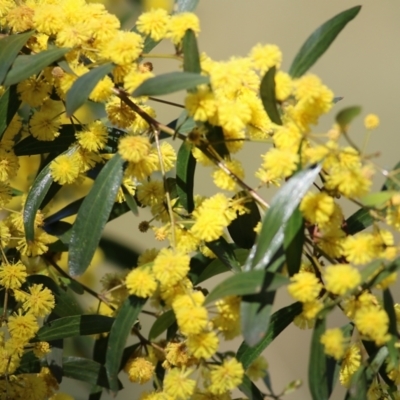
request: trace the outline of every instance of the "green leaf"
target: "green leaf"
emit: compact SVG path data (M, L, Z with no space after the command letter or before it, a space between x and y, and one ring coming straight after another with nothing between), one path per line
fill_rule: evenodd
M382 260L378 259L374 260L364 267L361 271L361 283L369 285L369 281L374 277L375 277L377 270L381 269L383 264Z
M200 0L177 0L175 1L176 13L189 12L193 12L196 8L199 1Z
M62 152L67 150L76 140L75 134L77 131L78 127L71 124L62 125L59 131L60 135L52 141L45 141L39 140L30 135L25 138L16 144L14 148L15 154L18 156L30 155L43 154L55 152Z
M26 240L30 241L34 240L34 225L36 214L42 203L53 182L53 179L50 172L50 163L48 163L37 176L27 196L23 213L24 226L25 230ZM74 146L67 151L62 154L68 155L72 155L76 150Z
M396 192L394 191L380 191L382 192L370 193L362 197L361 202L367 207L378 207L383 205L389 201Z
M389 318L389 327L388 332L391 336L391 339L387 343L389 354L389 358L392 365L393 363L394 368L397 368L399 364L399 358L398 349L396 348L396 344L398 336L397 323L396 315L393 298L391 294L389 289L385 289L383 292L383 305L386 312Z
M264 108L268 115L271 121L278 125L282 125L282 123L278 109L277 104L275 92L275 79L276 67L274 66L268 70L262 79L260 87L260 95Z
M353 235L365 229L374 223L374 219L371 215L369 210L365 208L361 208L349 217L346 221L346 226L345 230L349 235Z
M229 159L230 156L229 151L226 145L225 140L224 132L220 126L215 126L207 125L208 130L207 133L207 139L209 143L219 155L222 159ZM202 150L203 151L201 147L200 150Z
M99 81L112 71L115 65L111 63L107 63L93 69L81 76L74 82L72 86L67 93L66 98L66 112L67 116L72 116L76 110L80 108L89 97L92 92L95 88Z
M126 203L134 215L137 216L139 215L138 207L135 199L132 195L127 189L124 185L122 185L122 189Z
M342 131L346 132L349 124L351 123L353 119L357 117L361 112L361 107L357 106L351 106L353 107L348 107L342 110L337 114L335 119L337 123L340 127Z
M179 149L177 157L176 172L176 177L177 189L178 195L180 202L185 209L190 213L194 210L194 197L193 193L194 183L194 179L196 164L196 160L193 155L191 150L191 146L184 141L181 145Z
M361 6L357 6L340 13L326 22L316 30L312 34L306 41L300 49L295 58L289 70L289 74L294 78L298 78L308 71L309 69L329 47L337 36L346 25L349 22L359 13Z
M133 265L136 265L140 253L136 250L132 249L116 240L110 238L102 237L99 243L99 246L102 250L106 259L111 262L121 267L126 268L132 268Z
M77 217L72 229L69 245L69 257L68 261L69 271L72 276L80 275L85 272L92 259L99 242L104 227L108 219L123 177L123 165L124 161L117 152L103 168L97 177L89 193L83 202L78 212Z
M238 386L239 390L245 394L249 400L261 400L265 399L265 397L260 391L255 384L251 381L247 375L244 375L243 378L242 383Z
M309 385L313 400L328 400L329 398L330 388L328 387L327 366L327 357L324 352L324 347L320 340L322 335L326 329L326 322L325 318L317 318L312 337L310 358L309 362L308 379Z
M241 248L246 249L250 249L254 244L256 240L257 235L254 229L261 220L261 216L256 202L251 198L243 204L249 212L247 212L241 215L237 213L237 217L231 223L228 227L229 234L236 245ZM234 201L240 198L248 196L246 192L242 191L235 195L233 199Z
M182 48L184 57L183 67L184 71L189 72L200 74L201 72L200 57L196 37L192 29L188 29L185 34L182 44Z
M398 162L390 173L388 177L385 181L381 190L383 191L390 190L395 191L399 191L400 189L400 162Z
M63 357L63 375L69 378L77 380L107 388L109 388L106 372L104 366L97 362L90 359L83 358L79 357L74 357Z
M241 265L237 259L232 247L223 237L221 237L214 241L206 243L207 247L217 256L219 260L223 263L231 270L235 272L241 272Z
M31 76L36 74L43 70L46 67L50 65L64 56L71 49L61 48L56 48L48 50L32 55L21 55L16 58L14 63L12 67L8 73L3 84L5 86L10 86L30 77Z
M176 320L174 312L172 310L168 310L158 317L152 326L149 333L149 340L151 340L155 339L159 336L171 326Z
M33 341L49 341L76 336L97 334L102 333L109 332L114 321L114 318L100 315L74 315L76 316L63 317L44 324L39 330Z
M139 298L131 295L123 304L120 308L110 332L109 337L108 347L106 355L106 361L105 365L110 386L111 391L114 392L118 391L118 375L126 341L135 322L141 310L147 299Z
M28 351L30 352L25 352L21 358L16 374L27 373L39 373L42 367L39 359L34 355L33 351Z
M301 200L320 172L321 166L316 167L301 171L290 178L288 182L282 187L274 197L263 221L261 230L256 244L253 248L245 265L245 270L254 269L263 269L268 266L279 248L281 247L284 241L284 234L287 223L299 204Z
M6 75L18 54L22 48L33 34L33 30L25 33L19 34L12 34L1 39L0 42L0 58L1 62L0 67L0 84L2 84Z
M19 98L15 84L5 90L4 94L0 98L0 139L1 139L8 126L13 118L17 112L21 104L21 100Z
M182 90L192 89L199 85L209 83L209 77L203 76L199 74L190 72L171 72L169 73L165 73L149 79L142 83L132 94L133 97L148 96L163 95L173 93Z
M286 259L286 263L289 275L292 276L298 272L301 266L303 246L305 241L304 220L300 211L297 207L288 221L285 229L284 238L284 246Z
M222 273L231 271L231 268L218 259L214 259L211 263L209 263L193 282L194 285L197 285L202 282L213 277L214 276ZM247 258L249 253L249 251L245 249L236 249L234 251L235 257L240 265L243 265Z
M398 258L392 262L384 267L381 272L380 272L370 280L366 286L366 288L369 288L374 287L381 283L383 280L387 278L392 274L400 269L400 258Z
M242 363L244 369L246 370L262 353L273 341L293 320L296 316L302 312L302 304L298 302L281 309L277 311L271 316L269 326L265 336L257 345L250 347L244 340L238 349L236 358Z
M211 303L221 298L234 295L239 296L249 295L264 292L274 291L283 285L288 284L289 280L285 275L270 273L263 270L254 270L252 271L238 273L228 278L216 286L206 298L205 304Z

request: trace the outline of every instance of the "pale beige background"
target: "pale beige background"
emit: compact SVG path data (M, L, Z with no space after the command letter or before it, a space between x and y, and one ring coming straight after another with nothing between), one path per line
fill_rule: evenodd
M381 127L373 133L369 148L371 152L379 149L383 153L378 163L389 169L400 159L400 129L399 125L400 65L400 1L363 1L363 7L357 18L351 22L339 36L328 51L312 69L337 95L345 97L322 123L321 130L328 128L333 121L335 114L340 108L353 105L363 105L363 115L372 111L381 117ZM282 50L284 56L283 69L287 70L297 51L309 34L322 23L341 11L361 3L356 1L292 0L201 0L197 12L200 17L202 29L199 39L200 49L215 59L226 59L233 55L245 55L256 42L277 44ZM307 386L308 344L312 331L303 331L291 326L264 353L269 361L273 386L278 393L289 381L299 378L304 379L304 387L287 397L298 400L311 399ZM107 233L112 234L129 244L145 248L153 245L151 234L138 234L136 228L139 220L131 215L114 221L107 228ZM258 166L260 146L249 145L243 156L250 172ZM127 383L126 390L118 395L120 399L136 399L142 388ZM362 117L355 122L351 134L356 142L361 143L364 132L362 128ZM212 184L208 174L201 174L201 181L197 186L198 193L208 193L205 187ZM158 108L159 118L168 123L178 112ZM171 62L164 64L155 62L157 71L165 71L177 67ZM279 293L276 307L288 305L290 300L284 293ZM343 399L343 391L336 390L333 399ZM171 97L178 101L182 101L182 93ZM156 51L169 50L168 46ZM378 182L382 181L382 177L377 177ZM235 350L240 341L234 344Z

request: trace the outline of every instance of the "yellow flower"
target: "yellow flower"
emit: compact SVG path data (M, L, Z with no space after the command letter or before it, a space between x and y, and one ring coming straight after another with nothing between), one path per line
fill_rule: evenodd
M168 372L164 380L163 384L164 388L164 392L170 396L174 399L178 400L180 399L185 400L190 398L194 392L196 385L196 381L188 378L189 375L193 372L192 369L184 369L174 368Z
M43 357L51 351L51 350L50 346L48 342L38 342L34 344L33 352L37 358L41 358Z
M21 100L27 104L32 107L37 107L41 105L49 96L53 87L44 79L38 78L35 75L21 82L17 86L17 90L20 95Z
M327 290L334 294L340 295L344 295L347 291L352 289L358 286L361 282L361 275L359 271L351 266L347 264L337 264L326 267L324 275L325 281L325 286Z
M189 115L193 117L194 120L199 121L206 121L215 116L217 108L216 100L214 95L208 86L199 86L197 92L188 93L185 100L185 107Z
M50 290L41 284L34 284L28 288L30 293L26 296L26 299L22 306L23 310L28 311L37 317L43 317L51 312L55 305L55 300L54 296Z
M244 373L243 365L234 358L232 358L224 361L221 365L217 366L213 366L210 375L210 379L211 383L208 389L211 393L216 394L222 394L237 387L242 381Z
M41 4L40 7L35 7L35 12L33 17L33 21L34 27L38 32L47 34L48 35L52 35L56 34L65 26L66 22L63 16L62 8L58 5L54 4Z
M194 335L189 335L187 341L187 346L190 352L194 357L199 358L209 358L213 356L218 349L219 341L217 336L214 331L203 331L199 333Z
M35 235L34 240L26 241L25 236L18 240L17 248L21 253L23 255L33 257L43 254L48 251L48 244L54 242L55 238L47 233L42 229L39 228L35 230Z
M20 288L25 281L27 276L26 267L19 260L16 264L8 264L4 263L0 268L0 284L7 289L16 289Z
M0 149L0 182L4 182L8 183L8 181L16 176L19 168L19 161L17 156L12 151L8 152L4 150Z
M320 341L324 346L324 350L325 354L333 357L337 360L341 359L345 353L345 349L346 339L343 334L342 330L339 327L334 329L330 329L326 330L324 334L321 337Z
M346 387L349 387L350 382L353 375L357 371L361 364L361 359L360 348L358 344L353 344L346 351L342 360L340 372L339 377L341 384Z
M315 274L308 272L301 272L296 274L291 278L291 282L287 287L290 294L293 298L299 301L304 302L310 302L315 300L319 294L322 288L322 286Z
M60 135L59 130L61 123L61 119L52 115L51 113L42 110L34 113L29 121L29 128L32 136L39 140L47 141L51 141Z
M278 70L282 61L282 53L278 46L269 44L265 45L258 44L251 49L250 56L253 62L255 68L259 70L262 74L275 65Z
M195 33L196 37L200 31L200 26L198 17L194 14L189 12L182 12L184 13L179 13L172 16L168 28L169 28L168 32L167 37L170 38L173 44L177 45L180 43L188 29L191 29Z
M377 115L373 114L369 114L365 117L364 122L364 124L365 128L371 130L377 128L379 125L379 118Z
M217 316L212 319L214 327L220 331L226 340L230 340L239 335L241 331L240 318L240 308L241 298L237 296L228 296L221 300L218 300L215 304L217 308L218 312Z
M390 335L388 333L389 318L386 312L376 306L371 306L369 307L363 307L356 311L354 319L355 324L360 333L368 337L368 339L373 340L378 346L384 344L390 339Z
M149 154L151 147L148 137L136 136L126 136L121 138L118 146L118 150L124 160L131 162L136 163L140 161Z
M76 137L79 143L85 150L92 151L98 151L106 146L107 140L108 135L107 128L101 121L94 121L87 125L84 130L76 133Z
M150 296L154 293L157 288L157 283L151 272L150 268L146 267L137 267L128 273L125 279L125 282L130 295L134 295L145 298Z
M321 225L326 224L329 220L335 209L334 203L334 199L325 192L321 192L317 193L308 192L304 197L300 205L300 210L308 221L313 224L317 224Z
M95 87L90 94L89 99L95 102L104 102L108 100L111 96L113 93L114 83L111 79L110 77L106 76L97 83Z
M349 262L358 265L367 263L373 260L374 258L379 256L379 247L376 246L376 241L374 235L369 233L360 233L354 236L347 236L344 240L342 245L343 247L343 254Z
M30 339L34 337L39 328L38 324L35 317L32 313L28 313L24 315L22 313L19 309L18 313L14 313L11 317L10 315L7 326L10 333L13 338L23 340L27 342Z
M166 10L159 8L157 9L153 9L140 15L136 23L137 30L142 34L150 36L153 40L158 41L162 40L166 35L168 31L169 26L170 18Z
M54 181L61 185L70 184L76 181L79 176L80 170L79 158L74 154L72 155L61 155L51 162L50 167L50 171Z
M267 362L263 356L259 356L252 362L246 371L246 375L248 375L250 379L254 381L258 379L263 378L267 373L268 368L268 364Z
M129 361L128 362L124 369L128 374L130 382L136 382L140 384L143 384L147 382L152 378L155 368L153 364L145 358L141 357L137 357Z
M213 180L216 186L221 189L226 190L234 191L237 185L235 179L228 175L225 171L221 169L217 169L217 170L213 172L212 177L213 175ZM226 167L235 175L239 178L243 180L245 174L244 169L240 161L236 160L232 160L225 163Z
M299 155L295 152L289 150L283 149L271 148L263 157L262 167L266 170L269 175L269 180L273 180L281 178L286 178L293 174L296 171L299 160Z

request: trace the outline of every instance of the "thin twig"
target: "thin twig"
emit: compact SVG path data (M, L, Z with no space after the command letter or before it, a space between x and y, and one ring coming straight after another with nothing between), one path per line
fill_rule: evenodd
M181 108L185 108L185 106L184 105L173 102L172 102L165 100L160 99L149 96L148 99L153 101L169 105Z

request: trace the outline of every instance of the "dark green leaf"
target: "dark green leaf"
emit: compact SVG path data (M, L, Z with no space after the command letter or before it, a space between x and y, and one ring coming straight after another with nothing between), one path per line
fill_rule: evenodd
M91 93L95 88L99 81L102 79L113 70L114 66L112 63L107 63L93 69L81 76L74 82L72 86L67 93L66 98L66 110L67 116L72 116L75 111L80 108L89 97Z
M133 97L148 96L163 95L173 93L181 90L192 89L199 85L209 83L209 78L196 73L186 72L172 72L168 73L165 73L149 79L142 83L132 94Z
M289 279L283 275L279 274L270 273L263 270L255 270L251 271L238 273L226 279L215 287L207 297L206 296L205 305L227 296L232 296L234 295L239 296L257 294L261 292L275 291L278 288L288 283Z
M265 397L260 391L254 383L249 379L247 375L245 375L244 374L242 383L238 386L239 390L245 394L249 400L261 400L265 399Z
M10 86L14 84L18 83L27 78L38 73L51 64L56 61L63 57L71 49L59 48L56 48L48 50L32 55L21 55L16 58L14 63L7 75L4 82L4 86Z
M177 190L180 202L185 209L190 213L194 210L194 199L193 195L194 181L194 177L196 165L196 160L192 154L191 148L189 144L185 142L183 142L180 147L177 157L176 172L176 176Z
M312 34L306 41L300 49L295 58L290 68L289 73L292 77L297 78L303 75L319 58L329 47L337 36L346 25L350 21L357 15L361 8L361 6L357 6L340 13L326 22L316 30Z
M64 317L52 321L43 325L39 330L33 341L46 341L62 339L69 337L84 335L89 335L109 332L114 321L114 318L100 315L76 315L74 316Z
M126 341L133 326L142 308L146 301L146 299L130 296L123 304L119 311L109 334L109 345L107 350L105 367L106 369L111 391L114 392L118 391L118 375Z
M314 329L312 338L310 358L309 362L308 379L309 385L313 400L328 400L330 391L327 373L327 357L324 352L324 347L320 340L322 335L325 331L326 327L326 322L325 318L317 318Z
M122 188L124 196L126 203L134 215L137 216L139 215L138 207L135 199L132 195L123 184L122 187Z
M279 190L272 200L271 205L266 214L263 221L261 230L256 244L253 248L245 265L245 269L263 269L269 265L277 251L282 245L284 241L284 234L287 223L303 197L318 175L321 168L320 164L316 167L301 171L290 178L288 182Z
M175 1L176 13L189 12L193 12L196 8L199 1L200 0L177 0Z
M222 159L229 159L230 156L229 151L226 145L225 140L224 132L220 126L212 126L208 125L207 139L209 143L219 155Z
M340 127L343 132L347 131L348 126L352 121L352 120L356 117L361 113L361 107L357 106L351 106L353 107L348 107L340 111L336 116L336 121L337 123Z
M69 259L68 261L69 271L72 276L81 275L88 267L92 259L99 242L104 227L108 219L123 177L123 160L117 152L103 168L97 177L88 195L87 195L80 208L75 222L72 229L69 245Z
M56 304L55 308L53 309L53 313L59 317L63 317L74 316L79 315L83 313L82 307L79 304L76 299L73 295L68 289L68 291L60 290L59 294L55 296Z
M241 248L246 249L250 249L254 245L257 235L254 229L261 220L261 216L256 202L251 198L244 205L249 212L247 212L241 215L238 214L236 218L231 223L228 227L229 234L236 245ZM247 196L246 192L239 192L234 198L234 200L239 199L238 198Z
M398 349L394 346L397 342L398 337L397 324L396 314L394 306L394 301L389 289L385 289L383 292L383 302L384 308L389 318L389 327L388 332L391 336L391 339L387 343L389 354L389 358L392 365L397 368L399 364L399 360Z
M76 214L78 211L84 199L84 197L79 199L78 199L67 205L60 210L51 215L44 220L45 226L53 224L63 219Z
M52 141L45 141L39 140L30 135L25 138L15 145L14 149L16 156L32 155L49 153L54 152L62 152L68 149L76 140L75 134L79 127L75 125L68 124L66 125L62 125L60 129L60 135Z
M0 84L2 84L6 75L18 54L22 48L33 34L33 30L25 33L19 34L14 34L4 37L0 41L0 58L1 62L0 67Z
M284 236L284 246L286 259L286 263L289 275L292 276L298 272L301 266L303 246L305 241L304 222L302 215L299 209L297 207L289 219L286 226Z
M109 388L106 372L104 366L95 361L89 359L77 357L63 357L63 372L66 377L77 380L107 388ZM120 388L123 386L119 386Z
M151 340L155 339L170 327L176 320L174 312L172 310L168 310L158 317L152 326L149 333L149 340Z
M34 238L34 225L36 214L42 203L53 182L53 179L50 172L50 162L42 170L38 175L35 180L28 194L25 205L23 213L24 224L26 239L28 241L32 241ZM62 154L71 155L76 151L75 146Z
M183 39L182 47L184 58L183 67L184 71L196 73L201 74L200 57L196 38L194 31L188 28Z
M231 245L222 237L214 241L206 243L207 247L216 255L219 260L223 263L231 270L235 272L241 272L241 265L237 259L233 249Z
M302 310L302 304L298 302L283 308L277 311L271 316L269 326L265 336L256 346L250 347L244 340L242 343L237 352L236 358L243 364L244 369L247 369L262 353L272 342L293 320Z
M193 281L193 284L197 285L202 282L213 277L214 276L222 273L231 271L231 269L219 259L215 259L205 267L203 271L199 274L197 279ZM239 265L243 265L247 258L250 251L243 249L235 249L234 252L235 256L238 261Z
M374 219L371 215L369 210L365 208L361 208L350 216L346 221L345 230L349 235L353 235L363 230L372 225Z
M3 94L0 98L0 140L3 135L11 121L17 112L21 104L21 100L19 98L15 84L5 90Z
M276 67L274 66L268 70L262 79L260 87L260 95L264 108L268 115L271 121L278 125L282 125L282 123L278 109L276 100L275 91L275 77Z
M42 367L39 359L34 355L33 351L29 351L24 353L19 364L16 374L27 373L39 373Z
M127 268L131 268L138 263L137 262L139 256L139 252L134 250L123 244L110 238L102 237L99 243L99 246L102 250L106 259L112 262L121 267Z

